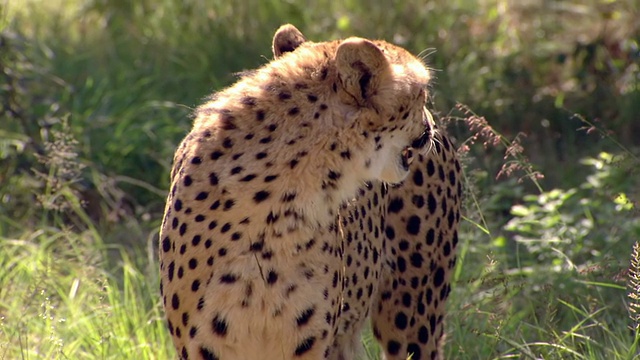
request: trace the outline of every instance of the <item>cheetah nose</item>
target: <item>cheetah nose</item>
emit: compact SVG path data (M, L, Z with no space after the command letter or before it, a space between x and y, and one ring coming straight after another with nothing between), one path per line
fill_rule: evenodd
M401 155L402 165L405 171L408 171L409 169L410 164L413 162L414 158L413 153L413 149L410 147L405 147L402 152Z

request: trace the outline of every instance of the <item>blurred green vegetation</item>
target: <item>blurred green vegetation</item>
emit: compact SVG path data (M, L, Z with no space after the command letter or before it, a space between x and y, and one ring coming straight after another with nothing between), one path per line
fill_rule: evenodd
M638 139L640 131L640 5L636 0L449 0L380 2L312 0L308 1L48 0L0 0L0 299L0 358L166 358L172 350L159 311L154 248L174 149L190 127L190 111L203 97L235 80L234 73L259 66L269 60L271 35L281 23L293 23L311 40L325 40L353 35L390 40L420 55L435 72L431 104L463 150L468 194L455 284L450 303L448 355L452 358L632 359L636 353L638 322L629 316L626 281L632 245L640 235L638 216ZM136 342L121 340L136 333Z

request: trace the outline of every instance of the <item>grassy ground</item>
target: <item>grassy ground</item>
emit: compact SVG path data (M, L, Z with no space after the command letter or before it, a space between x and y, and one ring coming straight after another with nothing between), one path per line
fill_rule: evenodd
M456 139L465 163L467 194L454 287L449 304L447 359L637 359L640 294L640 267L632 249L640 234L637 133L640 129L639 8L635 1L475 1L469 0L399 1L392 5L374 2L317 0L305 3L249 0L235 3L222 1L0 0L0 359L169 359L174 355L159 303L156 251L157 235L173 149L190 126L189 111L206 94L234 81L233 73L265 63L273 30L283 22L293 22L312 40L354 35L385 38L424 54L437 75L432 103ZM369 358L378 358L370 333L364 335Z

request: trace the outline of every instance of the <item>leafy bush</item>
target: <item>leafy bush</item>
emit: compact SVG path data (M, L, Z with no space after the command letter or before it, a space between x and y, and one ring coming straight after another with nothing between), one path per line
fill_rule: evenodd
M631 244L628 240L640 237L640 220L637 216L637 208L625 193L639 185L634 175L638 161L621 156L615 157L608 153L601 153L595 158L586 158L580 162L591 167L594 173L588 176L579 187L566 190L556 189L537 195L526 195L523 199L524 203L513 206L511 210L514 216L503 229L513 233L514 240L525 248L532 262L567 267L575 270L577 265L588 266L595 260L600 264L605 256L614 259L616 254L630 251Z

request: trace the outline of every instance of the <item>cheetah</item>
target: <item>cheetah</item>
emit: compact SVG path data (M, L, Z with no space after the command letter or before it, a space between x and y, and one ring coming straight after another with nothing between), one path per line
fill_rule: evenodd
M452 144L438 130L425 106L431 77L428 68L405 50L389 43L358 38L315 43L307 40L293 25L283 25L273 38L274 60L254 71L245 73L234 85L213 95L195 110L193 128L176 150L171 173L171 183L160 233L160 291L172 340L181 359L351 359L359 356L359 335L368 317L388 359L439 358L439 343L443 337L443 307L450 288L448 275L454 265L460 200L459 167Z

